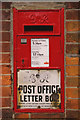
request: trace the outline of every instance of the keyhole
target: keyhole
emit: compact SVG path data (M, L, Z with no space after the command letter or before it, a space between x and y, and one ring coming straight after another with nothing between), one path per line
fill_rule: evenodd
M24 64L24 59L22 59L22 64Z

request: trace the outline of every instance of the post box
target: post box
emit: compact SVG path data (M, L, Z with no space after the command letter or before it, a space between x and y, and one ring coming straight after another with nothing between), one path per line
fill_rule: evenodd
M13 49L14 77L14 108L15 112L64 112L64 8L59 9L39 10L17 10L13 7Z

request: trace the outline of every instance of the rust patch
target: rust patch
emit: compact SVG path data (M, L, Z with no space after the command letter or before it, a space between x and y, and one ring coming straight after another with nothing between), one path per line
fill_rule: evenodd
M54 107L57 109L61 109L61 89L59 87L59 91L58 89L55 94L54 92L51 96L53 100L51 103L51 107L55 108Z

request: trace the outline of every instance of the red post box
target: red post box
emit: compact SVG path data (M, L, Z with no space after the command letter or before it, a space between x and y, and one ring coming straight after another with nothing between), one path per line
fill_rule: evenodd
M64 9L65 8L53 10L55 9L47 10L16 10L14 7L13 12L13 52L14 60L13 58L14 68L14 108L15 112L64 112Z

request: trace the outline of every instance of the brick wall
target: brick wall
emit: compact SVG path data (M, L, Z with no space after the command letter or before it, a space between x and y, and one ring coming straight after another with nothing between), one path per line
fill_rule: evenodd
M0 77L2 80L2 82L0 82L0 92L2 89L2 96L0 93L1 97L0 95L0 101L2 101L2 106L0 103L0 109L2 109L2 118L8 119L7 118L11 119L10 118L12 117L12 104L11 89L11 73L10 58L10 23L11 25L10 16L10 7L11 3L5 2L3 3L2 4L2 20L0 20L1 23L2 21L2 30L0 32L0 36L2 33L2 39L0 39L0 48L2 45L2 52L0 49L0 56L2 56L2 59L0 59ZM1 14L1 10L0 8L0 12Z
M12 85L13 81L11 79L11 55L10 46L11 38L10 34L11 28L10 29L11 23L11 19L10 15L11 11L11 4L14 4L10 2L3 2L2 5L2 18L0 21L2 24L2 30L0 31L0 35L2 35L2 41L0 38L0 47L2 46L2 52L0 48L0 55L1 57L2 55L2 59L0 59L0 79L2 79L2 82L0 82L0 93L1 91L2 89L2 95L0 94L0 101L2 101L2 106L0 103L0 111L2 108L2 118L11 120L12 118L15 119L22 118L20 119L31 118L49 118L47 119L54 118L73 118L78 119L80 114L80 94L79 96L80 88L80 49L80 4L79 2L73 3L66 2L68 3L62 3L60 4L64 4L65 8L65 112L63 113L41 113L14 113L13 106L13 94L12 96L13 88L12 90L13 83ZM37 3L36 3L35 6L39 4ZM44 5L45 6L47 3L44 4ZM0 12L1 14L1 10L0 8ZM19 4L17 3L16 3L17 5ZM58 4L55 5L58 6Z
M80 112L80 98L79 100L80 96L79 94L80 92L80 65L79 67L80 63L80 4L79 2L77 3L66 3L66 38L65 36L66 40L66 82L65 80L66 86L66 94L65 92L66 96L66 117L72 117L76 118L77 116L79 119L79 115L78 112Z

